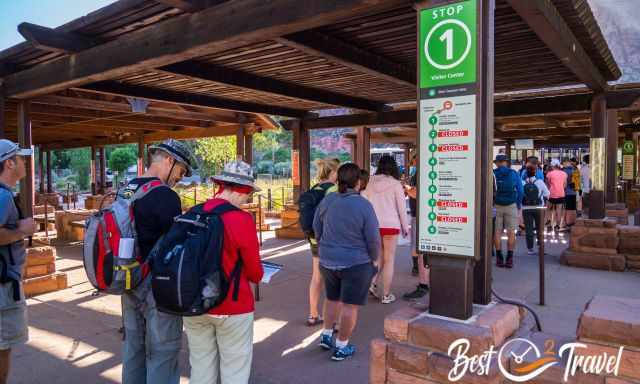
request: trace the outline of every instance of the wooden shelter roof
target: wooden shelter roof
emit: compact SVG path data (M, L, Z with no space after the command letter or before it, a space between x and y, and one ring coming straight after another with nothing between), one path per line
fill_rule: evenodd
M64 97L123 103L126 96L152 100L152 107L208 113L215 108L217 116L227 118L186 122L165 121L165 127L184 127L223 132L224 125L253 124L260 128L269 128L269 122L261 114L306 118L314 110L347 106L357 113L389 111L394 103L413 101L416 95L416 13L413 0L308 0L303 8L294 0L261 1L257 0L122 0L54 29L48 29L23 23L19 29L28 41L0 52L0 74L6 96L13 99L32 99L36 108L71 108L38 101ZM495 88L500 92L586 83L591 89L606 90L608 81L618 79L621 74L586 0L495 0ZM59 143L61 138L40 133L41 126L34 124L34 141L44 144ZM102 117L99 126L112 134L122 118ZM105 136L86 135L87 131L72 139L81 141L108 140ZM11 100L8 105L7 122L15 121ZM237 121L229 121L229 111L236 111ZM109 109L97 108L93 112L105 114ZM65 118L77 119L73 114L64 114Z

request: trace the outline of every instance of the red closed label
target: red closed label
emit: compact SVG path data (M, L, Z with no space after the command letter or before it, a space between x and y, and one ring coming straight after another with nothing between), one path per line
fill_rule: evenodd
M466 223L468 222L468 218L464 216L438 216L437 220L438 222L449 223Z

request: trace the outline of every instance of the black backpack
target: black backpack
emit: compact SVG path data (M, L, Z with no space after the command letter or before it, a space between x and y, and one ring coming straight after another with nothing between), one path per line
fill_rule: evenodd
M210 212L205 211L202 204L195 206L186 213L176 218L174 223L168 233L158 240L149 257L152 276L152 291L159 311L181 316L195 316L204 314L221 303L227 297L231 284L234 284L234 295L233 300L237 300L242 265L240 256L230 276L225 275L222 264L224 231L221 215L239 208L227 203L218 206Z
M4 284L8 283L12 283L13 291L13 300L17 302L21 300L21 295L20 284L21 276L10 273L9 266L14 266L16 265L12 249L13 243L1 246L1 247L6 249L6 254L1 252L0 253L0 283ZM18 212L19 219L25 218L15 197L14 199L14 204ZM14 225L5 225L4 227L8 229L14 230L18 227ZM12 190L0 183L0 188L6 189L8 191L12 194Z
M532 182L529 178L525 184L523 188L523 205L528 206L536 206L540 204L539 189L535 183L535 181Z
M314 185L311 189L303 193L300 197L298 202L299 208L299 222L304 233L313 233L313 222L316 209L330 188L335 185L327 182L327 183L318 184Z

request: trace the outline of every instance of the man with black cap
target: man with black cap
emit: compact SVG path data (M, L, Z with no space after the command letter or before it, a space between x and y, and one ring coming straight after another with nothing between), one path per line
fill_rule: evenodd
M125 293L122 297L122 305L125 333L123 355L123 384L178 384L180 379L178 364L178 356L181 345L182 329L182 318L157 311L150 287L150 279L148 278L131 293ZM144 175L134 179L118 194L131 195L140 188L155 187L133 204L134 219L139 250L143 260L147 258L157 240L170 230L174 218L182 213L180 197L171 188L185 176L191 176L195 161L189 148L179 141L169 140L150 147L151 163Z
M22 270L26 255L24 239L35 232L35 224L33 218L21 218L18 208L15 203L12 191L20 179L26 176L25 160L24 156L32 156L32 149L21 149L18 144L2 138L0 142L0 261L1 265L0 282L0 383L7 383L10 361L10 352L12 347L26 342L28 338L28 330L26 318L26 302L21 290Z

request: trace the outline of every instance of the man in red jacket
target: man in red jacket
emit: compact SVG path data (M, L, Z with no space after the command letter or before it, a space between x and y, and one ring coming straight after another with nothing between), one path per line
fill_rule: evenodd
M247 384L250 378L253 344L253 325L254 299L250 282L257 283L262 279L263 270L259 255L259 248L255 222L249 213L238 210L228 212L222 215L224 227L223 258L223 270L229 276L240 257L242 262L241 278L238 290L237 300L234 300L234 288L233 283L225 300L205 315L192 317L184 317L184 324L189 344L191 371L190 384L216 384L219 376L221 382L227 384ZM204 207L207 211L227 202L239 207L248 201L252 193L259 190L255 185L250 165L241 161L235 161L226 165L223 173L213 178L219 188L214 198L207 201Z

